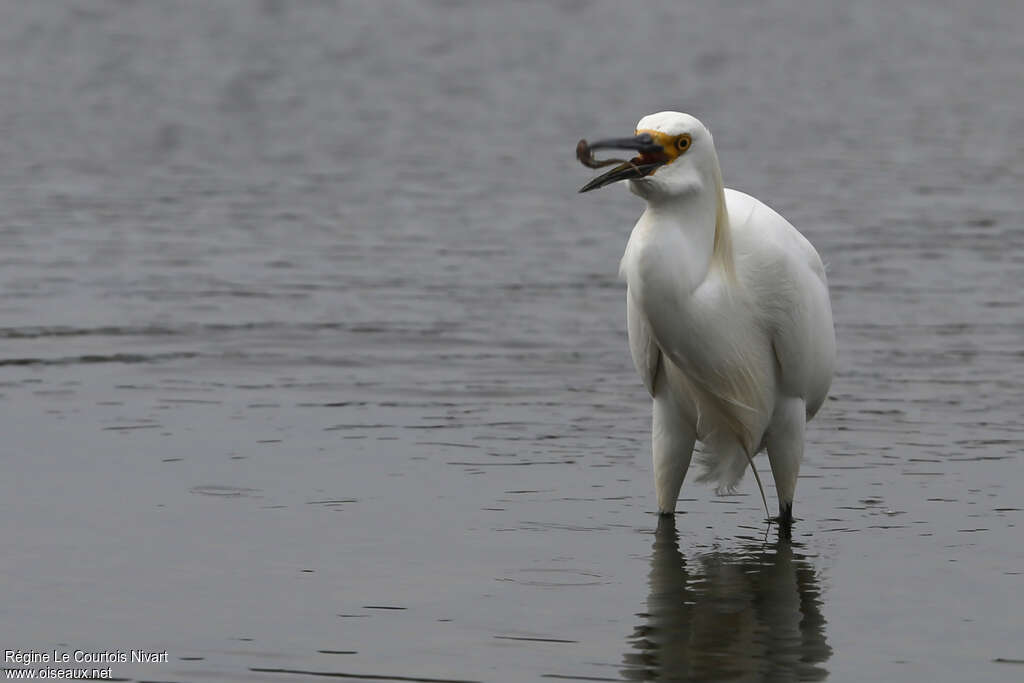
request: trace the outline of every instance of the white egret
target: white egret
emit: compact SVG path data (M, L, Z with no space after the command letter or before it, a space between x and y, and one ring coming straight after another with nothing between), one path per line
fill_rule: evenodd
M659 513L672 514L697 441L703 445L699 459L706 468L698 480L714 482L720 491L734 489L756 453L766 448L779 499L779 522L787 528L791 524L794 492L804 449L805 426L822 405L830 388L835 360L835 339L827 281L822 261L811 243L779 214L755 198L724 186L711 134L698 119L680 112L660 112L640 119L633 137L580 143L577 152L583 164L595 168L618 160L595 161L590 150L601 148L633 149L640 155L585 184L582 193L625 179L630 190L648 203L632 231L619 269L627 284L627 326L632 359L653 401L652 438L654 480Z

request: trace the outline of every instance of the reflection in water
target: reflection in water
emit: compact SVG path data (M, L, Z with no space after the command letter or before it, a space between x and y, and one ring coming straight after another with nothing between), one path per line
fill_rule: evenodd
M630 680L663 680L700 681L723 680L764 681L823 680L828 674L820 665L829 658L832 652L826 641L819 586L812 564L795 550L791 541L781 539L773 543L753 543L731 552L718 551L700 554L689 564L680 551L674 520L666 517L659 522L652 553L648 609L630 640L634 650L625 654L623 676Z

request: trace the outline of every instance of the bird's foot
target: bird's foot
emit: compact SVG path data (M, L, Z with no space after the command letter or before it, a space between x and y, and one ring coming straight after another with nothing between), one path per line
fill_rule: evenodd
M793 523L792 502L784 504L782 502L779 507L780 513L777 517L770 518L769 521L779 524L780 528L791 529Z

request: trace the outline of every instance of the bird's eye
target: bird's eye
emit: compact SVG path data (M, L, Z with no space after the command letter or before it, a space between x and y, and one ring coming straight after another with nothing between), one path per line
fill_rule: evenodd
M676 144L679 151L685 151L689 147L691 143L691 139L689 135L684 134L680 136L677 140Z

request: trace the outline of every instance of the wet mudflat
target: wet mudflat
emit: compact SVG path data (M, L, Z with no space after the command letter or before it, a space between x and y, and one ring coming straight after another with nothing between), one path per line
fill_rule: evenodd
M835 10L785 0L753 8L567 3L554 7L444 3L21 3L0 8L0 349L2 649L45 652L167 650L168 663L113 663L113 676L136 681L461 680L1013 680L1024 672L1021 529L1024 380L1024 224L1019 2L939 9L928 3L874 3ZM579 198L574 191L591 176L572 159L579 137L627 134L640 115L669 107L699 115L714 131L727 184L765 199L811 238L828 264L841 358L831 398L810 428L791 543L769 530L752 477L727 498L688 482L673 522L656 518L649 469L649 403L629 360L617 263L640 206L615 187Z

